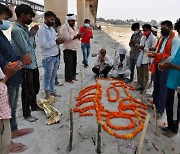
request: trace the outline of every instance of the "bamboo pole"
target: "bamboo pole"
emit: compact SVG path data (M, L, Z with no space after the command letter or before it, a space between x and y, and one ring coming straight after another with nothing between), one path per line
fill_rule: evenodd
M73 150L72 149L73 137L73 118L72 105L72 96L73 90L71 87L70 92L70 99L69 108L70 122L70 133L69 146L69 151Z
M158 127L157 116L156 111L156 107L153 103L153 108L155 120L155 135L158 136Z
M149 80L149 78L146 84L145 89L143 91L141 99L143 99L146 92L149 84L148 85Z
M81 77L81 83L82 89L84 86L84 84L83 81L84 83L83 78L83 73L82 69L80 69Z
M97 154L101 154L101 130L102 128L100 123L98 123L98 133L97 137L98 135L97 140Z
M142 154L142 150L145 136L147 129L148 123L149 125L150 118L150 114L148 114L145 121L144 126L141 137L140 138L138 149L138 154Z

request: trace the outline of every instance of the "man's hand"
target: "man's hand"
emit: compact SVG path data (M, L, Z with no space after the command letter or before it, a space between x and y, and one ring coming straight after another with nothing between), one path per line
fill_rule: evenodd
M118 68L122 68L123 67L123 63L121 61L118 66Z
M82 38L83 34L79 33L75 36L74 37L73 39L78 39Z
M151 51L149 52L148 53L148 57L153 58L156 56L156 53L152 51Z
M144 46L139 46L138 48L142 50L144 50Z
M149 51L154 51L155 53L156 49L155 47L151 47L150 49L149 47Z
M65 40L61 38L58 38L56 41L57 46L58 45L61 44L65 42Z
M173 68L173 64L171 62L168 62L164 63L159 64L159 66L158 66L160 70L163 70L161 71L166 70Z
M24 54L26 55L22 56L22 61L24 65L31 65L32 63L32 59L30 55L28 54Z
M39 28L39 27L40 26L36 25L31 28L29 33L31 37L34 37L36 34Z
M22 68L22 62L18 61L17 61L15 65L11 65L11 63L8 63L8 64L4 66L3 71L6 77L8 78L12 76L18 71Z

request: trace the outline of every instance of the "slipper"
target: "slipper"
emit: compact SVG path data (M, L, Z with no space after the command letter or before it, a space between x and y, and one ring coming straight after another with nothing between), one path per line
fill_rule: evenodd
M16 134L12 135L12 139L25 135L32 133L34 130L34 128L26 128L24 129L16 130ZM13 133L12 132L12 134L13 134Z
M64 86L66 84L63 83L59 83L58 86Z
M14 143L12 142L11 144L10 153L19 153L24 151L29 148L25 145L21 143Z

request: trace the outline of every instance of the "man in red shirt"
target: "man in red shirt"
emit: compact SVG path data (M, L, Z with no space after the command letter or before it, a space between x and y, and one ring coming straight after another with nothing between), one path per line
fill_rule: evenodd
M89 19L85 19L84 22L84 26L81 27L79 33L83 34L82 35L81 43L81 47L83 54L83 60L82 64L83 63L85 68L87 68L88 64L88 59L90 52L90 39L94 38L93 37L93 33L91 28L90 27L90 21Z

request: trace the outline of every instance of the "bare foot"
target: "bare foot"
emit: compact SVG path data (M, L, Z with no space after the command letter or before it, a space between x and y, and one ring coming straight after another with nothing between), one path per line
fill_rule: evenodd
M10 151L12 153L19 153L24 151L29 148L25 145L21 143L17 143L11 142L11 146Z
M12 132L12 137L13 139L18 137L32 133L34 130L33 128L26 128L24 129L19 129L21 130L18 129Z

